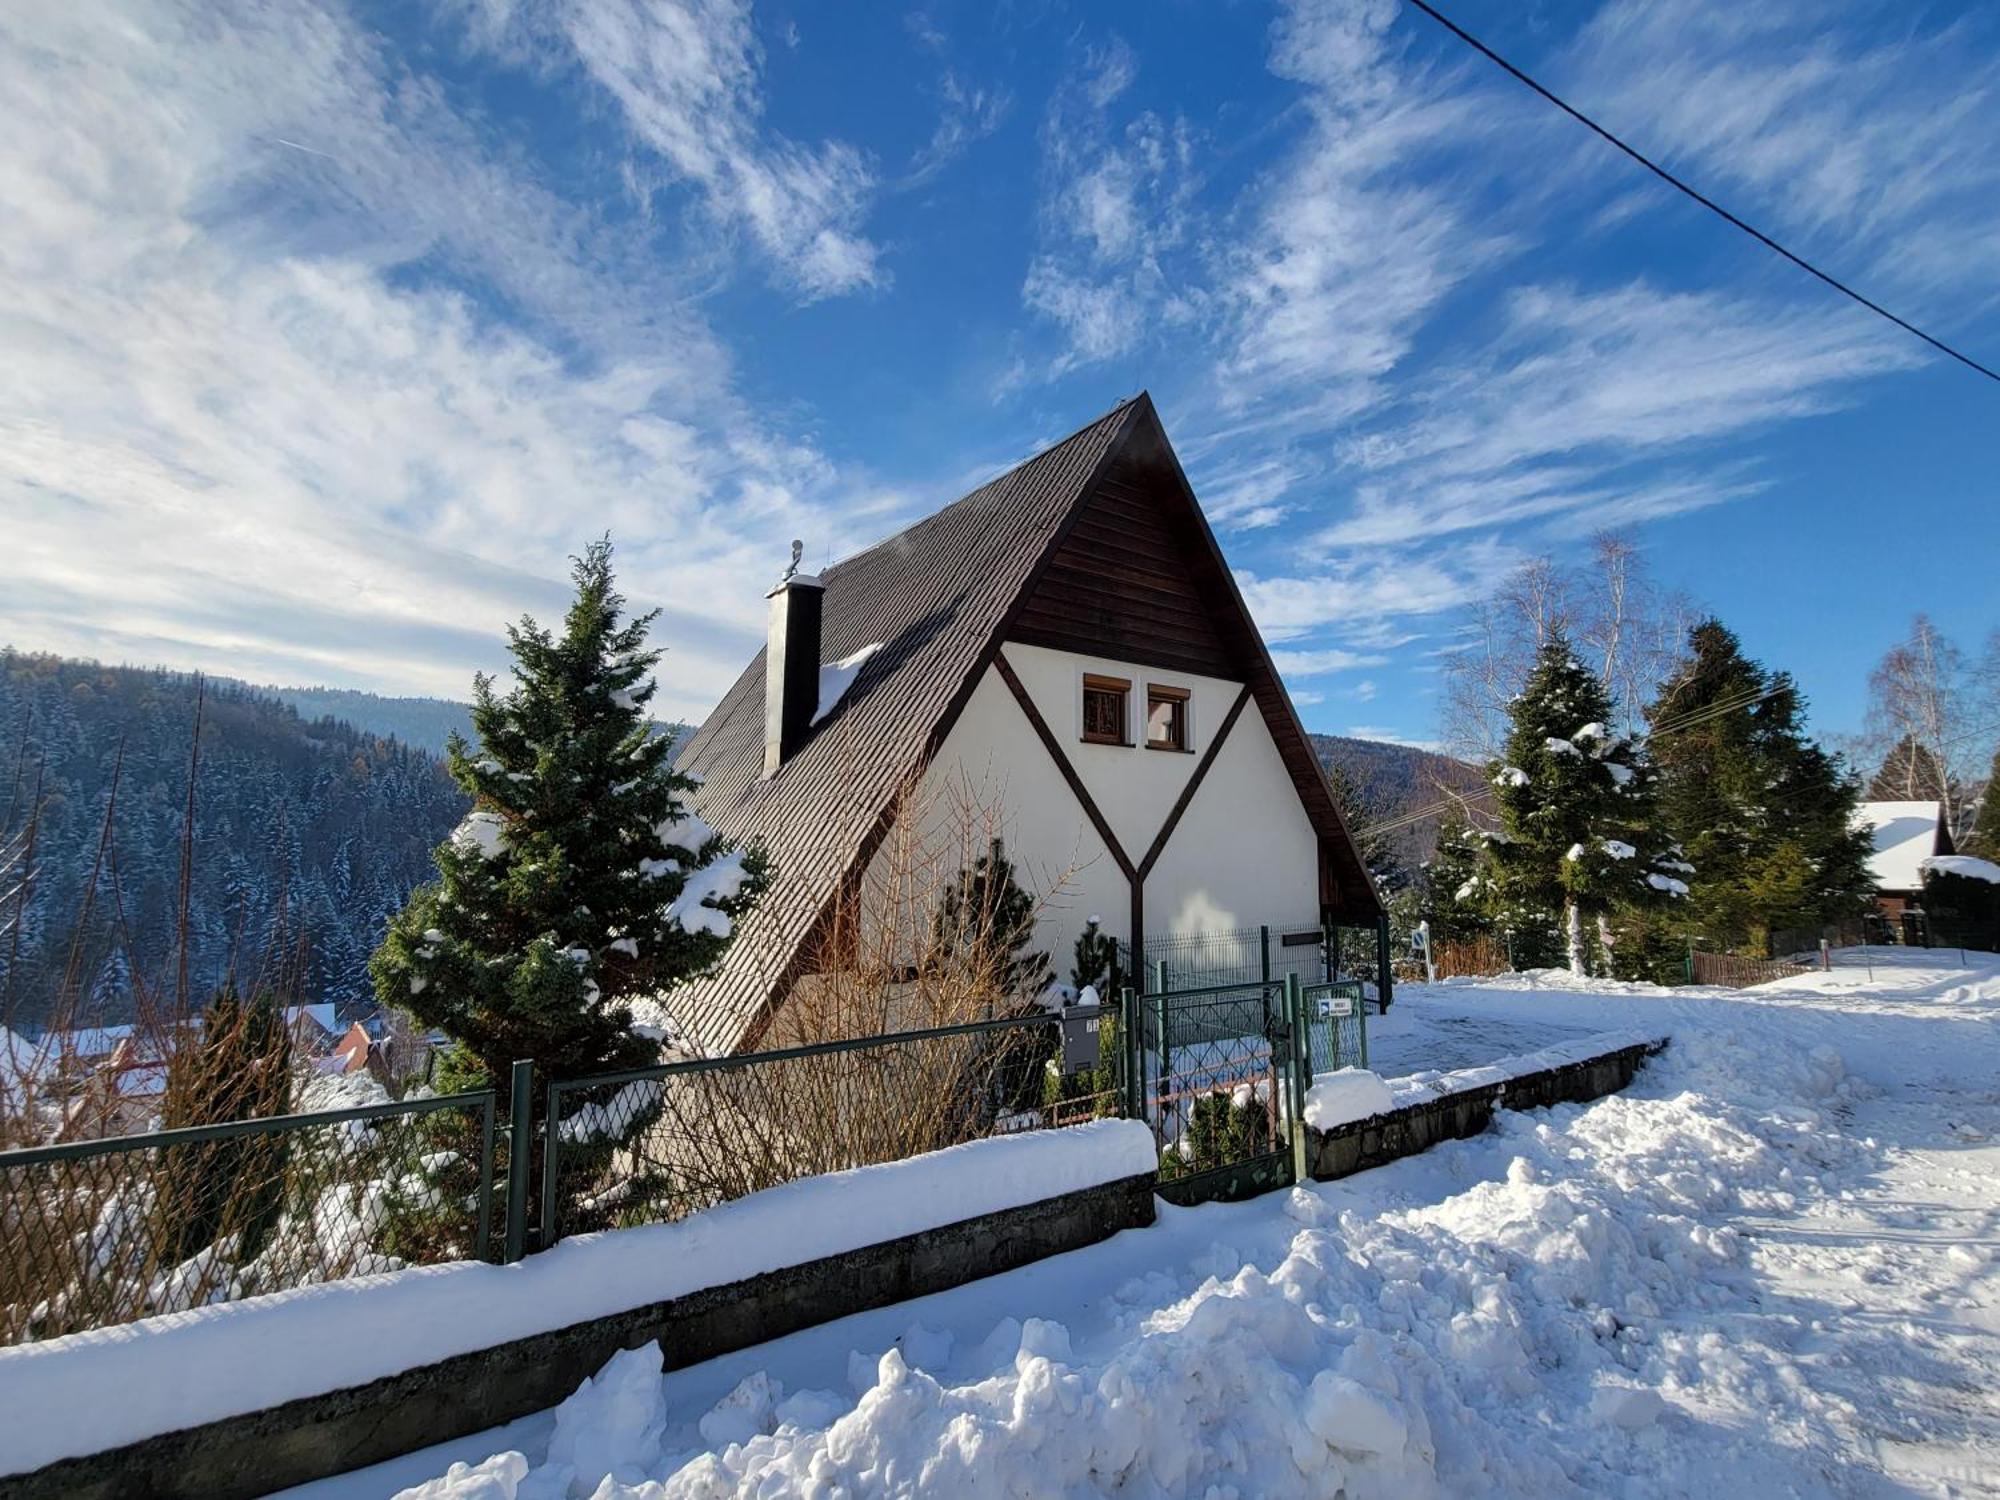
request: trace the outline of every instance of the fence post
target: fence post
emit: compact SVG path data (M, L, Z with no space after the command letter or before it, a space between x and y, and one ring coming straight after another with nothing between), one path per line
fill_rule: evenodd
M1823 936L1819 942L1822 970L1830 972L1832 968L1831 951L1829 940Z
M475 1238L475 1260L485 1262L490 1248L494 1194L493 1172L496 1125L496 1095L488 1088L482 1110L480 1163L479 1220Z
M1134 987L1128 984L1120 988L1120 1024L1123 1034L1125 1062L1126 1117L1143 1121L1145 1117L1140 1076L1143 1063L1143 1038L1140 1027L1140 1012Z
M1390 925L1389 916L1385 912L1378 916L1376 923L1377 942L1378 1010L1385 1014L1391 1003L1392 995L1392 974Z
M1271 980L1271 958L1269 944L1269 925L1260 925L1261 982L1268 985Z
M517 1060L512 1067L510 1097L510 1146L508 1168L507 1216L504 1259L509 1264L519 1261L524 1254L532 1135L533 1065L530 1060Z
M1685 963L1686 981L1689 985L1695 984L1695 973L1694 950L1691 940L1688 945Z
M558 1239L558 1193L561 1149L560 1108L561 1080L550 1079L547 1086L547 1098L544 1117L544 1162L538 1250L549 1249Z
M1291 1036L1289 1077L1293 1182L1301 1183L1309 1179L1308 1138L1305 1117L1305 1102L1312 1065L1312 1049L1301 983L1295 970L1284 976L1284 1000Z

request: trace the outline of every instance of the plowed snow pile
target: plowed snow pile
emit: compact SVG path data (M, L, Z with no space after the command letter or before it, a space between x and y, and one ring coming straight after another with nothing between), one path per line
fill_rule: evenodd
M1974 954L1970 970L1878 949L1871 977L1857 966L1746 992L1621 986L1540 973L1406 991L1400 1003L1498 1020L1670 1032L1674 1042L1621 1097L1501 1118L1490 1134L1351 1180L1226 1207L1164 1211L1161 1224L1092 1249L662 1377L656 1348L621 1355L555 1413L452 1450L497 1456L445 1469L441 1449L412 1495L460 1500L730 1496L1335 1496L1836 1495L1993 1493L2000 1462L2000 1292L1992 1264L2000 1163L2000 960ZM318 1494L386 1494L427 1471L409 1462L318 1487Z

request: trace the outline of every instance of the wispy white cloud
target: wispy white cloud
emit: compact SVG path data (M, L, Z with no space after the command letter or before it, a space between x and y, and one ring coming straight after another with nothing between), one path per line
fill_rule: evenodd
M1252 615L1267 640L1289 642L1324 628L1376 630L1402 620L1447 612L1483 596L1497 579L1519 562L1519 553L1489 538L1443 553L1407 557L1384 553L1331 562L1316 574L1259 576L1239 569L1237 579Z
M932 179L965 154L977 142L991 135L1004 121L1013 107L1013 94L1005 88L975 86L964 81L955 73L947 70L940 82L941 116L932 137L915 156L902 186L917 186Z
M1279 648L1272 652L1273 663L1285 677L1314 677L1383 664L1387 658L1335 648L1296 650Z
M1706 456L1711 445L1786 420L1833 410L1856 398L1857 380L1919 363L1914 347L1884 326L1837 302L1777 308L1759 299L1719 292L1672 292L1637 282L1603 291L1529 284L1510 294L1498 333L1475 357L1424 377L1411 396L1412 417L1376 429L1348 444L1344 456L1361 478L1353 512L1320 533L1321 546L1360 546L1570 516L1596 527L1680 513L1754 494L1764 481ZM1637 460L1680 455L1702 456L1707 472L1637 472Z
M1157 322L1184 323L1195 311L1186 293L1177 291L1171 257L1187 237L1189 207L1200 184L1194 170L1195 142L1187 122L1142 109L1120 125L1113 108L1135 84L1138 62L1127 44L1115 37L1105 47L1088 51L1078 71L1058 88L1042 130L1046 186L1040 216L1039 245L1021 289L1025 306L1055 323L1065 335L1064 346L1048 367L1052 374L1125 353Z
M763 122L763 47L758 41L748 0L573 0L560 6L523 6L508 12L502 25L489 17L469 34L503 58L532 53L542 60L571 61L617 104L629 128L675 175L701 190L718 225L745 228L784 281L810 299L884 284L878 249L860 227L876 185L874 166L862 152L840 140L809 147L774 131Z
M1964 294L1989 307L2000 294L1990 275L2000 224L2000 162L1990 145L2000 134L2000 57L1971 14L1943 25L1922 13L1864 6L1841 18L1861 25L1831 26L1826 6L1799 0L1744 6L1702 0L1612 0L1593 15L1561 62L1560 79L1583 106L1814 255L1876 287L1917 295L1926 311L1957 319L1969 311Z
M1390 726L1367 724L1352 724L1339 731L1347 737L1371 740L1434 752L1441 750L1441 744L1437 740L1411 737L1400 730Z
M1470 198L1420 174L1441 156L1488 140L1507 118L1504 111L1481 114L1474 94L1405 57L1390 28L1399 11L1393 0L1302 0L1284 8L1274 29L1271 64L1274 73L1303 86L1310 128L1246 207L1252 227L1240 251L1228 256L1224 294L1232 316L1219 390L1236 405L1305 404L1304 421L1325 424L1364 409L1378 397L1376 383L1406 359L1416 332L1464 277L1508 252L1508 241L1472 216Z
M665 708L697 712L731 679L757 638L756 578L776 570L788 535L838 538L849 523L821 503L843 485L817 451L767 426L731 394L728 356L657 270L515 162L485 148L424 79L407 74L336 12L132 4L110 19L61 9L0 17L0 115L11 222L0 242L0 314L11 343L0 381L0 636L91 654L197 665L253 676L463 693L472 667L496 665L498 624L523 609L560 606L564 555L609 528L634 599L668 606ZM518 310L502 321L468 285Z

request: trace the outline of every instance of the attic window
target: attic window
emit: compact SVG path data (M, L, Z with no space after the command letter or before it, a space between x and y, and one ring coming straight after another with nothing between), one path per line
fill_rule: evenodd
M1127 746L1127 703L1131 685L1129 680L1086 674L1083 679L1082 740L1087 743Z
M1188 722L1189 690L1182 688L1149 684L1147 692L1147 748L1184 752L1191 748Z

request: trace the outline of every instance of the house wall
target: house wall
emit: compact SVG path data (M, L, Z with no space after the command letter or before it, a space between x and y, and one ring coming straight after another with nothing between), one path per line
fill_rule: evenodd
M998 812L1001 833L1024 887L1048 895L1037 933L1060 978L1067 978L1071 947L1092 914L1115 936L1130 938L1130 886L998 669L989 668L923 777L917 802L935 829L924 841L933 846L948 842L947 823L968 805ZM1142 862L1239 694L1242 683L1013 642L1003 652L1134 867ZM1318 839L1264 721L1253 703L1245 705L1145 885L1146 932L1155 936L1270 925L1309 925L1318 919ZM1087 744L1081 740L1081 680L1087 672L1132 680L1130 747ZM1142 742L1145 686L1148 682L1188 689L1192 749L1187 754L1146 749ZM868 879L878 881L896 843L892 835Z

